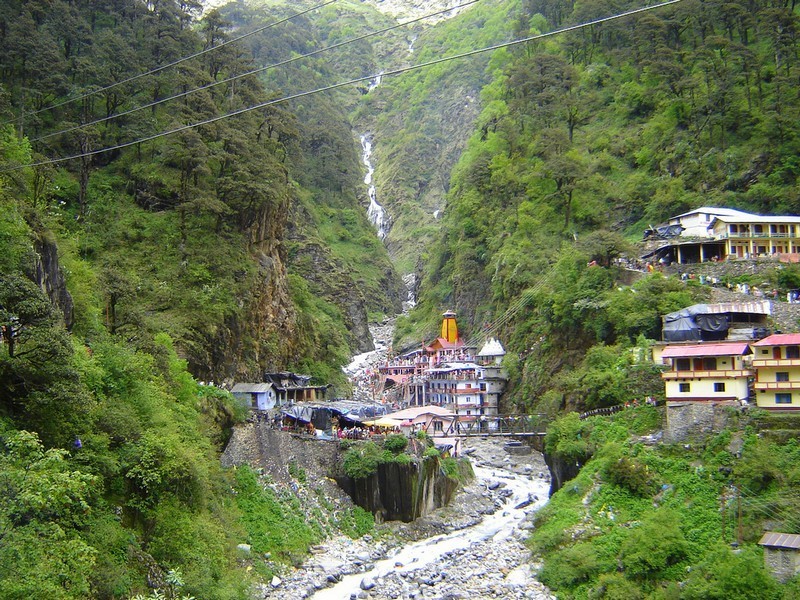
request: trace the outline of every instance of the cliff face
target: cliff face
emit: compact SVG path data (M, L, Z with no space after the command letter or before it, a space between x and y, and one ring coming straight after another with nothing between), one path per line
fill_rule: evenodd
M65 277L60 267L58 256L58 249L55 243L38 235L34 240L34 252L33 263L29 276L34 280L50 299L51 303L60 311L63 316L66 329L71 329L73 322L73 298L67 290Z
M391 462L378 465L377 472L370 477L355 479L345 476L336 477L337 482L348 493L355 503L383 520L398 520L410 522L448 504L457 488L457 483L444 475L439 466L438 458L430 457L419 463L400 464Z

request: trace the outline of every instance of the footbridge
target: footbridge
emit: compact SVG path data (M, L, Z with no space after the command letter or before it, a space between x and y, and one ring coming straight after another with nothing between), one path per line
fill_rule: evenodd
M448 423L430 423L424 430L432 436L459 437L479 436L502 437L540 437L545 435L550 420L545 414L537 413L535 414L482 415L457 415Z

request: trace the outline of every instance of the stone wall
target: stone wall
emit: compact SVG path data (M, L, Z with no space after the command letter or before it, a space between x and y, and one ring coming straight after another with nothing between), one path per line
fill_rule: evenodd
M731 416L731 405L711 402L681 402L669 401L666 407L666 427L664 433L664 442L671 443L694 441L699 441L710 435L717 433L727 426Z
M800 553L796 550L765 547L764 552L765 567L782 583L787 581L800 571Z
M290 464L303 469L311 480L319 480L325 478L332 478L340 462L338 443L272 429L267 422L248 422L235 427L233 434L221 458L222 465L227 467L248 464L254 468L261 469L277 482L290 483L292 479L288 469Z

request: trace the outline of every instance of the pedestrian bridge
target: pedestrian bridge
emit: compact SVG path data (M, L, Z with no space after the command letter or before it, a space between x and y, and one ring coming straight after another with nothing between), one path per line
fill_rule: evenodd
M426 428L427 433L435 437L441 436L448 437L460 436L464 437L475 436L507 437L544 436L549 422L547 415L538 413L536 414L515 414L486 416L488 415L456 415L450 423L443 424L441 428L431 431Z

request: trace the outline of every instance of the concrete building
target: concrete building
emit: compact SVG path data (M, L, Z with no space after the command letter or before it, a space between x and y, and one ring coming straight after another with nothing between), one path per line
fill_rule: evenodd
M765 532L758 544L764 548L764 558L765 566L780 582L785 582L795 576L800 570L800 535L774 532Z
M770 216L748 215L746 216L716 216L709 225L709 231L714 239L724 242L724 257L737 258L775 256L780 258L784 255L800 255L800 216Z
M681 233L681 237L711 237L708 228L716 217L738 217L736 218L758 217L755 215L734 209L715 207L709 207L705 206L693 210L670 218L669 225L679 225L684 228Z
M770 410L779 410L783 411L800 409L800 333L774 334L753 344L754 350L752 365L756 371L755 392L758 407Z
M244 400L250 408L260 410L268 410L277 406L277 394L271 383L238 383L230 390L234 397Z
M662 362L671 368L661 374L665 382L666 401L711 401L716 403L725 402L739 404L749 398L748 381L755 373L746 362L746 358L751 352L748 342L721 342L719 343L687 344L676 344L665 347L660 354Z

